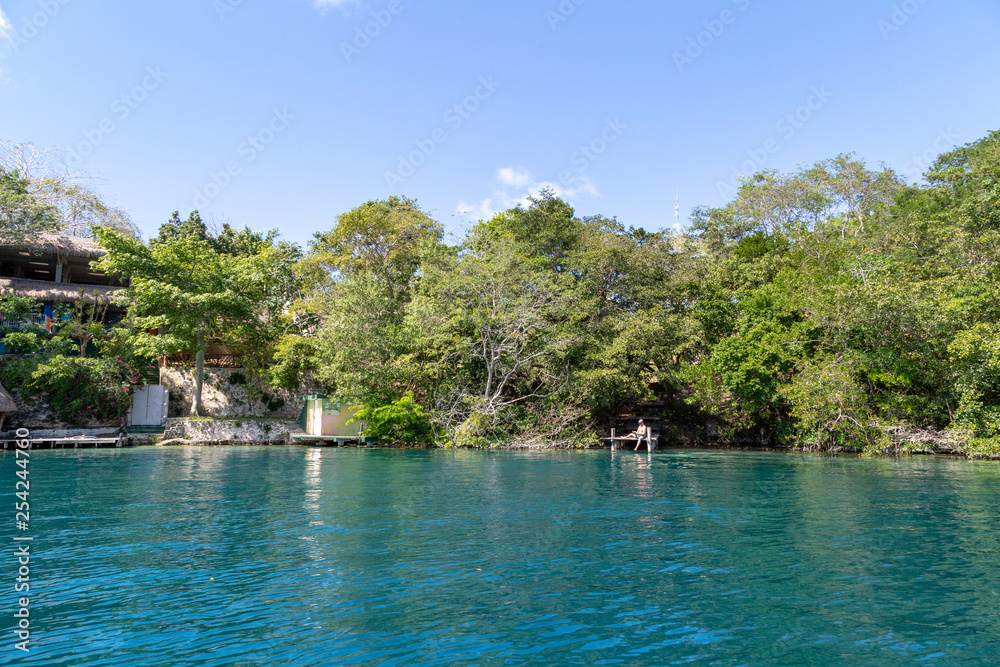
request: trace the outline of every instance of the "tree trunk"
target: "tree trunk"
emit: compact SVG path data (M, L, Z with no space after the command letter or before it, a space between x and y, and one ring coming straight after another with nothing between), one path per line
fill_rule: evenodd
M201 416L202 402L202 391L203 383L205 347L203 334L199 334L198 339L198 348L196 354L196 362L194 374L194 395L192 399L191 416Z

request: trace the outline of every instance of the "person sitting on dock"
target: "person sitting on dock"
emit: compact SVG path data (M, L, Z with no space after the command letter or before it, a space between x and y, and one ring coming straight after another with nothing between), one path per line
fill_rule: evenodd
M637 451L639 447L644 441L648 441L648 430L642 419L640 419L636 430L627 436L627 438L637 438L637 444L634 451Z

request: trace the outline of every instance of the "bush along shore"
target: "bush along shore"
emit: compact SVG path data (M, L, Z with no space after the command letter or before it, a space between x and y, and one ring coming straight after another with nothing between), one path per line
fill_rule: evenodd
M1000 302L997 262L1000 239L1000 131L939 156L920 184L909 184L889 168L871 169L852 155L841 155L789 173L763 171L733 183L728 205L694 209L686 232L651 232L602 215L582 216L551 191L541 191L528 202L479 221L454 245L446 244L442 225L404 196L368 202L338 216L330 230L317 232L305 249L278 239L277 231L209 230L195 211L185 221L176 214L146 243L119 226L95 225L91 232L108 252L92 266L127 283L114 300L128 315L111 329L87 330L88 313L69 313L69 335L4 331L8 349L23 355L3 360L0 377L18 397L49 396L67 422L93 417L122 418L138 371L148 360L185 354L192 380L191 414L205 414L200 400L206 352L223 348L240 362L248 391L293 393L308 385L361 410L370 433L382 441L460 447L585 447L635 414L658 418L664 443L727 443L733 446L872 453L933 452L990 457L1000 452ZM70 354L82 334L90 337L97 353ZM96 412L86 396L101 396Z
M967 440L948 431L906 431L899 429L888 430L885 439L875 447L861 443L819 448L763 443L757 440L706 440L694 433L681 433L675 428L661 434L658 449L711 449L778 452L811 451L829 453L871 455L943 455L982 459L1000 459L1000 452L971 448ZM297 422L279 419L206 419L172 418L163 434L132 435L131 445L179 446L190 445L237 446L301 444L312 447L317 442L297 440L291 436L302 432ZM402 440L383 440L371 443L359 441L339 443L340 447L411 449L460 448L475 449L484 447L460 447L451 443L435 442L431 439L409 438ZM535 440L523 442L512 441L492 444L487 448L499 450L551 450L568 448L564 443ZM592 441L577 443L576 448L608 447L595 437ZM647 450L642 446L639 451L643 454Z

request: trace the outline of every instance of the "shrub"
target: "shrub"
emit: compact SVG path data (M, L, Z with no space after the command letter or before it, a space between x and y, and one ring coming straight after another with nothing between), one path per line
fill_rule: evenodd
M268 411L273 412L280 410L284 407L286 403L284 399L280 397L273 397L265 392L260 399L266 406Z
M38 359L34 357L29 356L20 358L11 358L5 359L2 366L0 366L0 382L5 387L12 392L24 393L31 379L31 375L38 366Z
M7 352L15 354L29 354L36 353L41 351L46 339L45 332L35 329L31 329L24 331L12 331L5 334L3 340L7 347Z
M137 370L120 359L75 358L57 355L38 365L30 377L29 389L31 394L41 394L47 396L58 419L71 424L80 425L94 421L105 422L121 420L127 415L131 407L132 388L142 380Z
M413 392L407 392L404 396L388 404L370 403L364 405L349 423L360 421L368 423L362 434L367 437L377 437L383 441L399 443L432 443L434 438L433 429L428 414L422 406L415 402Z

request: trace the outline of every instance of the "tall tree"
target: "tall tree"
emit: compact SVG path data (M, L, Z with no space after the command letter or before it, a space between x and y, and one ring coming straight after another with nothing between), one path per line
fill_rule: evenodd
M446 369L444 382L449 401L447 420L466 438L489 437L503 431L515 408L552 396L568 382L569 369L565 361L566 352L579 336L566 326L571 306L567 291L559 286L569 279L549 270L547 258L526 258L504 233L499 232L495 222L477 225L466 238L459 253L448 261L428 266L420 295L409 312L413 330L422 332L421 345L437 350Z
M421 364L412 360L421 353L413 348L413 337L406 327L405 314L418 279L418 270L425 255L442 252L442 227L407 198L394 197L368 202L339 216L334 229L316 234L307 256L298 267L309 287L300 306L302 326L282 340L278 374L288 380L295 378L300 368L314 368L314 376L341 398L369 402L389 402L416 388Z
M122 276L130 281L128 288L119 292L118 301L129 308L134 320L134 345L140 353L155 357L193 351L196 356L194 372L195 394L191 409L192 415L201 414L205 351L216 340L253 351L274 344L286 304L295 296L289 292L291 260L286 248L268 246L249 256L221 253L214 249L209 240L181 235L169 235L148 245L113 230L98 230L99 240L108 252L97 264L105 272Z
M584 224L575 215L574 209L567 203L556 196L552 189L544 189L536 196L531 196L527 207L519 206L494 216L487 224L490 233L499 238L505 238L518 245L520 252L526 256L544 258L552 269L565 271L569 253L578 247L585 230Z
M0 139L0 168L15 172L28 181L27 189L40 205L51 206L57 219L55 227L49 230L73 236L93 238L93 229L97 227L111 228L132 236L139 236L139 232L126 211L113 205L90 185L90 179L82 175L70 173L57 157L57 150L42 150L29 143L20 145Z
M21 177L18 171L8 171L0 166L0 242L9 243L19 243L36 234L47 231L54 231L58 226L58 213L57 208L39 201L30 191L30 180Z
M394 307L405 301L420 263L421 246L425 243L439 243L443 227L418 208L414 200L394 196L384 200L370 201L339 216L335 227L331 231L317 233L310 245L310 253L303 266L313 280L330 283L342 278L366 274L375 278L386 292Z

